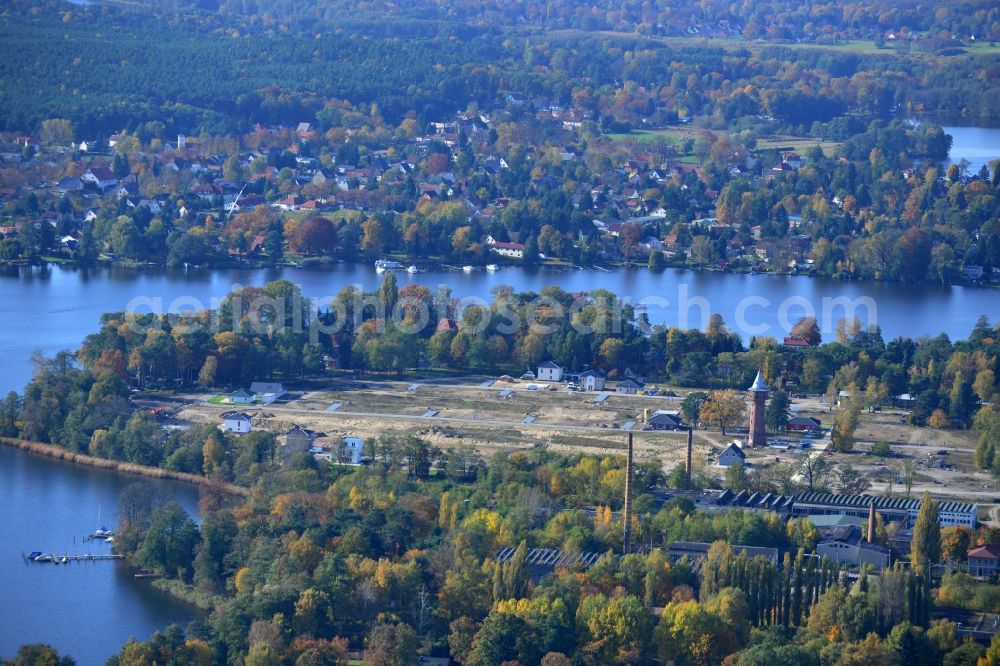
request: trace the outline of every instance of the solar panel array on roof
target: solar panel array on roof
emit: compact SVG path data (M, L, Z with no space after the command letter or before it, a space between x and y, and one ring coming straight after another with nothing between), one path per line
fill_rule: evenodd
M874 496L863 494L852 495L835 493L805 492L794 496L795 504L815 504L834 507L855 508L868 508L873 502L877 511L918 511L922 500L893 497ZM950 501L943 501L938 503L939 510L944 513L969 513L977 509L976 505L970 503Z
M725 490L716 500L716 504L722 506L743 507L751 509L759 509L777 511L786 511L791 507L794 497L770 493L750 493L744 490L734 494L731 490Z
M553 568L579 565L584 568L590 567L601 557L602 553L593 552L571 553L555 549L537 548L527 550L526 564ZM499 549L494 559L498 562L503 563L509 562L513 557L517 549L511 546Z

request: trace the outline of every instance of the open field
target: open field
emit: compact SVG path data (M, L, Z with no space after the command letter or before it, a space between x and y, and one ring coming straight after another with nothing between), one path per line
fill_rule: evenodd
M961 52L946 56L930 54L917 50L906 52L901 51L898 46L902 41L886 41L880 49L873 40L862 39L846 40L828 44L820 43L759 40L747 40L739 38L727 38L696 36L684 37L659 37L642 35L632 32L598 31L603 35L649 40L676 48L683 49L712 47L729 51L748 50L755 53L768 48L785 48L795 50L820 50L865 55L879 55L895 57L928 58L994 55L1000 53L1000 44L983 41L960 47ZM591 34L573 30L555 31L555 33L568 33Z
M680 432L641 432L643 409L676 409L680 402L677 398L648 397L611 394L604 403L594 404L595 393L578 393L566 391L529 391L515 385L498 384L486 389L474 384L420 384L414 391L408 382L332 380L327 389L303 392L297 399L245 410L255 415L254 426L282 433L294 424L323 432L332 437L347 435L374 437L385 434L416 434L443 448L460 444L477 446L487 456L497 451L543 447L564 453L622 454L625 442L623 427L630 419L641 423L635 427L636 453L639 460L659 460L667 469L683 461L687 434ZM218 422L220 415L232 407L201 401L186 407L177 418L198 422ZM701 457L710 457L722 449L721 442L709 434L697 433L695 447ZM500 391L511 389L509 396L501 398ZM437 412L435 416L424 416L430 411ZM326 411L339 402L335 411ZM524 423L529 415L535 420Z
M637 129L626 133L612 133L604 136L614 141L634 141L644 143L652 142L656 140L663 140L672 145L676 146L686 139L696 140L701 134L712 131L703 128L686 125L684 126L673 126L652 130Z
M626 422L633 420L637 460L658 461L667 471L684 460L686 433L641 431L646 410L678 410L687 389L675 389L678 398L610 394L602 404L593 402L597 394L572 392L555 383L559 390L527 390L525 383L481 385L482 377L415 383L403 381L331 379L321 387L292 394L291 398L270 405L241 408L255 416L254 427L282 433L295 424L325 433L330 439L350 435L367 438L390 434L415 434L442 448L467 444L489 456L497 452L541 447L565 454L621 455L624 451ZM849 465L868 482L868 492L878 494L891 489L896 496L906 493L899 474L905 464L915 464L916 473L910 491L915 496L927 489L933 496L990 504L1000 498L991 476L973 468L972 457L976 443L970 432L936 430L909 426L906 411L886 408L879 412L862 414L855 449L852 453L821 453L830 439L814 440L808 455L826 455L835 468L827 483L837 489L840 470ZM802 461L807 452L797 447L800 436L792 433L772 438L793 445L787 450L768 448L748 451L748 462L758 467ZM740 438L746 427L730 431L724 436L711 426L695 431L694 450L698 462L712 461L731 440ZM221 414L234 407L209 403L208 396L191 396L192 400L178 416L181 420L219 423ZM792 400L795 414L817 417L829 429L834 414L821 396ZM891 455L885 459L870 455L871 445L881 441L890 443ZM704 469L721 480L725 470L710 465ZM984 519L991 509L984 505Z
M714 131L703 128L688 126L672 126L654 130L634 130L628 133L615 133L604 135L609 139L615 141L632 141L643 143L663 140L677 148L685 139L695 140L704 133ZM794 151L804 155L811 147L819 146L827 156L833 156L842 144L842 142L818 140L814 137L787 135L775 135L757 139L757 150L767 150ZM681 163L698 163L697 156L687 155L680 158Z
M781 151L794 151L802 155L812 148L818 146L822 149L825 155L829 157L833 156L842 144L841 142L827 141L820 141L811 137L781 135L758 139L757 144L757 150L766 150L773 149Z

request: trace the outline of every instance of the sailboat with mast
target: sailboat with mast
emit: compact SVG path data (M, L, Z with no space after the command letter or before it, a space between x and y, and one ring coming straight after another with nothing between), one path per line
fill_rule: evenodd
M93 533L91 538L108 540L113 537L113 531L104 526L101 521L101 506L99 506L98 524L99 526Z

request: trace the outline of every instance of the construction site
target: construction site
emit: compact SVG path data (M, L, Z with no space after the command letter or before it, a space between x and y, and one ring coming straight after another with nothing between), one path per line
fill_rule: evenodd
M335 438L414 434L443 449L458 445L473 446L486 457L496 453L542 447L562 454L623 455L626 432L634 432L636 461L658 461L667 472L686 460L688 422L681 423L674 429L659 429L657 415L672 414L678 422L681 403L690 390L678 388L660 396L613 392L582 392L560 383L540 384L480 377L418 381L337 378L289 392L275 403L239 405L253 420L253 427L282 435L295 425ZM777 465L801 463L806 456L825 456L831 486L838 487L838 472L847 466L857 473L866 492L919 494L926 490L938 497L991 504L1000 496L990 475L973 467L974 437L970 432L910 426L906 409L887 409L862 413L853 452L832 452L828 435L834 412L823 397L794 397L791 408L793 417L811 418L820 425L814 433L766 434L763 446L747 446L751 436L746 420L723 433L714 424L698 423L693 434L693 467L701 473L722 479L726 468L719 464L719 454L738 441L749 468L765 469ZM212 395L186 395L182 408L173 410L177 423L216 423L235 406L212 399Z

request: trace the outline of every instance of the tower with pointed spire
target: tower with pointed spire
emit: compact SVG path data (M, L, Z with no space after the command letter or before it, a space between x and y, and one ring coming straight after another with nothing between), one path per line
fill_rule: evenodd
M766 446L765 407L769 390L763 379L760 369L753 384L748 390L751 396L749 438L749 444L753 447L761 447Z

